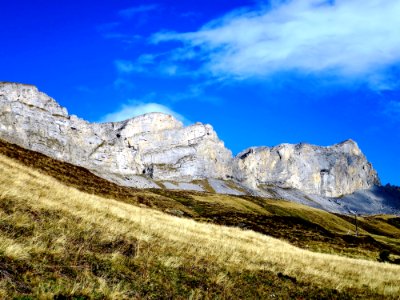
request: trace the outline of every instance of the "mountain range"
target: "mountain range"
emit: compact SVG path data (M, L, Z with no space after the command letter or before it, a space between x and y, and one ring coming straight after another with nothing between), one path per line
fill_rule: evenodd
M56 101L31 85L3 82L0 85L0 139L77 166L84 167L94 174L119 185L137 188L149 188L206 192L236 195L248 195L289 200L337 213L356 213L361 214L396 213L400 212L400 192L396 189L382 186L377 173L360 149L355 141L350 139L328 147L317 146L304 143L296 144L283 144L272 147L252 147L241 152L235 156L224 145L211 125L198 123L186 127L179 121L170 115L159 113L150 113L120 122L100 123L90 123L74 115L69 115L66 108L61 107Z

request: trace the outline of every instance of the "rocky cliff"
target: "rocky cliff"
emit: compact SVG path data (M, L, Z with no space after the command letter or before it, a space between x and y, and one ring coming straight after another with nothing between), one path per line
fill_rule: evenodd
M284 144L275 147L251 148L233 158L231 152L226 149L211 126L199 123L186 127L171 116L159 113L152 113L121 122L109 123L89 123L73 115L68 115L67 110L56 103L53 99L37 90L34 86L11 83L0 83L0 138L57 159L87 168L96 174L119 184L143 188L164 186L168 188L185 188L203 190L207 188L191 183L195 180L208 180L208 184L218 191L240 192L232 188L232 183L254 194L270 185L286 188L295 188L307 193L333 197L351 193L360 189L365 189L379 183L377 174L353 140L329 147L319 147L305 144L295 145ZM224 182L230 180L230 187Z
M306 144L284 144L273 147L267 147L251 148L240 153L236 159L234 176L245 185L254 188L261 188L272 185L284 188L295 188L309 194L316 194L329 197L335 197L352 193L357 190L367 189L380 183L376 172L361 151L356 143L351 139L333 146L323 147Z
M188 181L207 178L219 178L224 179L232 174L232 153L225 148L210 125L197 124L187 127L169 115L154 113L148 114L121 122L111 123L89 123L73 115L68 115L67 110L58 105L53 99L40 92L33 86L10 83L1 83L0 88L0 138L17 144L24 147L70 163L88 168L98 175L121 184L144 188L149 187L159 187L155 182L161 180Z

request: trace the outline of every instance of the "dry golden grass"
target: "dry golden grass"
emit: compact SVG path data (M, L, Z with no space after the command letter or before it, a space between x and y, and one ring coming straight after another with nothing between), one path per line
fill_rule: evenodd
M390 223L387 222L394 219L400 219L399 217L392 215L374 215L376 216L372 216L360 218L360 221L365 222L367 222L370 227L377 230L390 235L394 237L400 238L400 228L390 224Z
M392 216L375 225L368 220L358 220L359 231L364 235L354 238L355 226L354 219L341 215L335 216L324 211L288 201L247 196L239 196L217 195L213 193L161 190L140 190L132 188L119 186L96 176L83 168L53 159L37 152L31 151L0 140L0 153L44 174L55 178L66 186L73 187L83 192L136 205L145 206L174 215L187 217L199 221L212 223L227 226L232 226L250 229L257 232L287 241L301 248L324 253L337 254L355 258L363 258L376 261L382 250L390 251L393 255L400 254L399 238L394 238L393 231L384 229L386 225L399 227L399 218ZM204 180L197 183L204 185L208 182Z
M103 240L111 240L116 236L122 236L126 239L137 241L136 257L145 256L158 261L168 267L177 268L190 261L196 266L205 262L222 267L226 270L234 272L247 270L254 271L267 270L283 273L296 278L298 281L324 287L341 290L370 290L374 293L387 296L400 296L400 266L317 253L297 248L287 243L255 232L209 224L198 223L192 220L172 216L150 209L137 207L132 205L83 193L73 188L65 186L56 180L22 165L0 154L0 201L10 199L21 206L36 210L53 211L64 216L73 215L87 225L97 229L96 234ZM0 235L0 255L18 261L26 261L39 253L51 251L56 253L62 251L67 236L59 235L51 246L38 242L40 238L24 239L13 239ZM21 227L29 227L29 221L23 215L13 214L14 223ZM112 290L106 291L111 298L123 295L124 291L115 286ZM218 273L213 280L220 283L226 279L224 273ZM106 284L98 279L97 288L107 289ZM116 252L113 259L118 260L120 255ZM8 218L3 213L0 218ZM230 286L228 280L225 285Z
M235 211L246 213L256 213L264 215L272 215L268 211L255 203L246 200L239 197L233 197L228 195L218 194L213 194L203 195L199 194L192 197L199 202L203 202L215 204L221 204L227 208L231 209Z
M306 219L322 226L326 229L338 233L345 233L354 231L354 225L348 222L344 222L343 219L331 213L318 209L293 202L289 201L282 201L264 200L272 207L280 208L284 209L282 213L284 214L288 214ZM360 234L366 233L364 230L360 229Z

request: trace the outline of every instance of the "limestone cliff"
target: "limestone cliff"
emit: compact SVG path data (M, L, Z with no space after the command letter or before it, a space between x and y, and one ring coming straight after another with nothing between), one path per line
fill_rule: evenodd
M319 147L305 144L295 145L284 144L275 147L252 148L241 153L234 159L210 125L196 124L186 127L171 116L159 113L151 113L121 122L109 123L89 123L73 115L69 115L66 109L57 104L53 99L37 90L34 86L11 83L0 83L0 138L57 159L87 168L96 174L119 184L143 188L158 187L160 182L166 187L185 187L198 188L190 182L194 180L208 180L209 186L217 186L223 191L236 192L222 181L228 179L255 194L266 186L273 185L286 188L295 188L307 193L333 197L351 193L357 190L369 188L379 183L377 174L361 152L356 143L349 141L329 147Z
M230 151L225 148L210 125L197 124L186 127L171 116L159 113L152 113L121 122L111 123L89 123L73 115L68 115L67 110L58 105L53 99L40 92L33 86L10 83L0 83L0 138L64 161L88 168L98 175L121 184L139 187L158 187L155 181L162 180L190 181L195 179L214 178L224 179L231 176L232 155Z
M271 185L287 188L295 188L309 194L316 194L329 197L335 197L352 193L357 190L367 189L380 183L376 172L367 160L355 142L348 140L333 146L323 147L306 144L284 144L273 147L267 147L251 148L238 154L235 160L235 167L234 176L245 185L256 189Z

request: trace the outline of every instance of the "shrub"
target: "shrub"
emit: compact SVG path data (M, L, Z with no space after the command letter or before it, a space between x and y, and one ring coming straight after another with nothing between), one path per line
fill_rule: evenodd
M389 251L385 249L386 250L382 250L379 255L378 261L383 262L391 262L390 257L389 259L390 253Z

